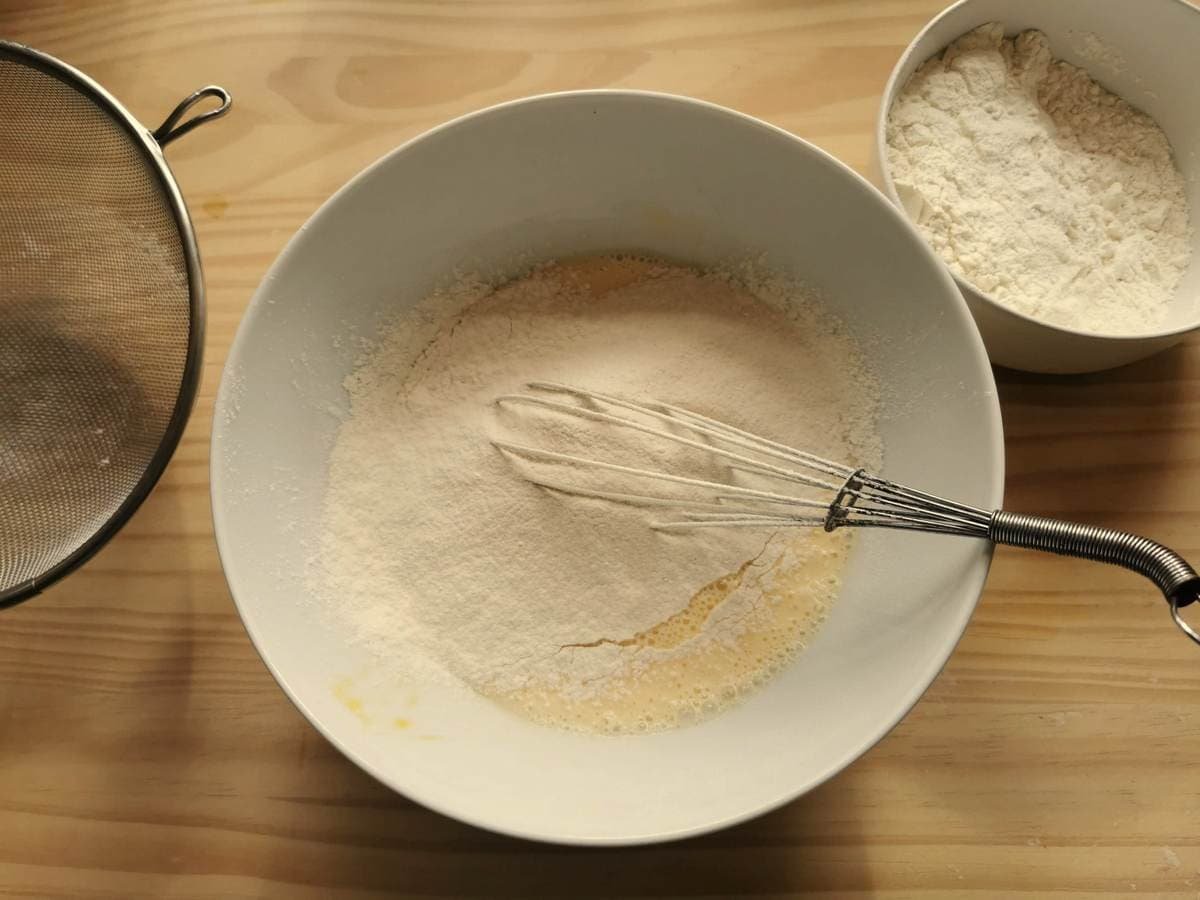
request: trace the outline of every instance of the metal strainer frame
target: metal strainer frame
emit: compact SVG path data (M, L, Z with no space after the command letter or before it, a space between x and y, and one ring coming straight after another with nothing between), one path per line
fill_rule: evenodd
M201 376L205 322L204 284L200 259L192 222L180 190L163 154L162 147L206 122L226 114L233 101L228 91L216 85L203 86L179 103L156 130L148 130L109 92L83 72L43 52L15 42L0 40L0 56L12 57L76 89L103 110L128 133L134 144L144 153L144 159L162 189L177 225L187 271L189 299L189 333L185 362L176 401L158 447L131 491L99 528L76 549L42 573L0 592L0 610L31 598L84 563L122 528L156 485L178 445L195 402ZM211 96L219 100L219 106L185 119L194 105Z

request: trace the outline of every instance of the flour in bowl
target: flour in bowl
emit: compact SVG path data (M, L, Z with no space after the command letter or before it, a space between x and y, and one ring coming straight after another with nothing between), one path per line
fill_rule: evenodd
M569 382L613 394L667 401L829 457L874 468L881 460L874 419L877 388L851 341L819 304L788 282L752 276L740 278L638 259L603 257L547 266L495 289L468 280L427 300L417 312L401 317L346 382L352 411L337 434L309 585L336 620L383 662L416 679L453 679L538 721L591 731L625 732L677 726L727 705L785 665L818 627L836 596L852 537L804 530L705 529L675 534L653 530L646 509L553 493L524 481L492 440L526 442L533 427L542 438L603 451L607 438L584 422L548 420L493 402L535 380ZM662 465L672 464L661 449L633 447Z
M1164 327L1171 299L1191 261L1193 238L1184 179L1174 162L1168 139L1153 119L1099 85L1083 70L1053 58L1044 34L1031 30L1007 39L1000 24L989 24L966 34L919 68L896 98L887 122L888 159L899 197L929 242L956 274L1010 308L1049 323L1101 334L1124 335L1149 332Z

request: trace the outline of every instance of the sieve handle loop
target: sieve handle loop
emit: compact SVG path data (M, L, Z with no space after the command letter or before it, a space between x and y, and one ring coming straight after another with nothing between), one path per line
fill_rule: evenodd
M223 116L231 108L232 98L228 91L216 85L208 85L194 92L178 104L159 127L152 132L153 137L160 147L165 147L168 143L185 134L207 121ZM219 106L184 120L184 118L193 107L207 97L214 97L220 100Z

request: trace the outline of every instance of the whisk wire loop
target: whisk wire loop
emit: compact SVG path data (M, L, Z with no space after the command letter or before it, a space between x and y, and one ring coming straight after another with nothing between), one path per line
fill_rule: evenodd
M644 402L553 382L540 381L527 384L528 392L504 394L495 401L502 405L525 405L631 431L697 451L724 464L729 473L748 474L794 486L786 491L721 481L602 460L506 441L494 441L498 450L527 461L557 467L566 477L547 476L540 466L521 470L528 481L545 488L578 497L660 509L673 515L650 525L662 531L736 527L749 528L820 527L829 532L841 527L875 527L969 537L1119 565L1150 578L1163 593L1177 628L1199 645L1200 633L1183 620L1179 611L1200 598L1200 577L1178 554L1152 540L1122 531L997 510L986 510L931 494L760 436L682 407L657 401ZM597 475L611 475L639 486L632 489L593 485ZM687 495L655 493L646 484L692 491Z

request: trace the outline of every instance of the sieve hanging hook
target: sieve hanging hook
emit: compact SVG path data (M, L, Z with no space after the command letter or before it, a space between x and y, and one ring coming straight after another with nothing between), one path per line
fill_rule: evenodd
M223 116L232 106L232 98L228 91L217 85L208 85L194 92L177 105L159 127L152 132L153 139L163 148L170 142L208 121ZM220 100L219 106L198 114L193 117L181 122L186 114L197 104L207 97L214 97Z

